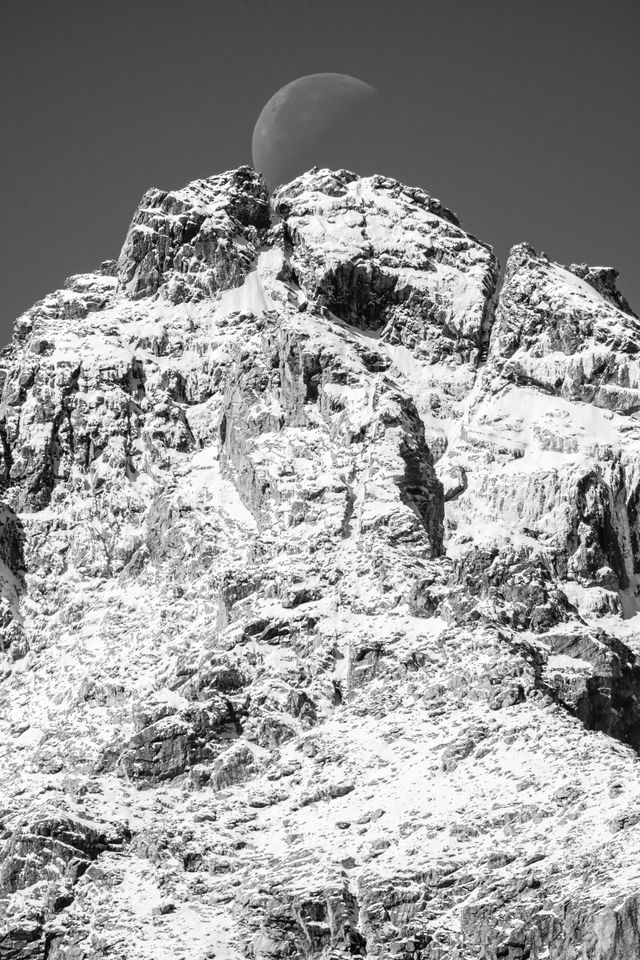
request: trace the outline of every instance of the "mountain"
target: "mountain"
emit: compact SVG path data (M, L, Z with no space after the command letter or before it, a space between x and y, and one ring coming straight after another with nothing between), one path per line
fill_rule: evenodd
M173 191L149 190L135 213L118 260L76 277L17 319L12 342L2 354L1 648L0 773L2 841L0 864L0 960L136 960L412 958L416 960L625 960L640 955L640 600L640 323L618 290L612 268L558 264L524 244L514 247L502 275L490 247L464 231L455 215L427 193L385 178L314 169L269 196L259 175L245 167Z

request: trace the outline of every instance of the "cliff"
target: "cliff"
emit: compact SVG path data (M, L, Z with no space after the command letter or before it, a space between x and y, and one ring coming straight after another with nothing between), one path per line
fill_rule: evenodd
M4 351L0 431L4 485L0 517L1 769L0 958L4 960L344 958L626 960L640 953L639 665L640 326L607 268L557 264L525 244L513 248L502 278L490 247L464 231L457 217L425 192L387 179L314 169L269 197L258 174L244 167L172 192L149 190L134 215L119 259L68 281L17 320L11 345Z

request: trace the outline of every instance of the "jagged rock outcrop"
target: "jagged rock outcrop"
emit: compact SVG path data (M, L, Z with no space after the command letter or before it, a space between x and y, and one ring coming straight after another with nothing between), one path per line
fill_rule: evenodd
M343 960L355 956L423 960L499 958L623 960L640 952L634 860L640 849L638 602L639 544L638 324L608 267L560 266L523 244L512 251L499 295L494 254L428 193L383 178L314 169L269 197L259 175L245 167L171 191L149 190L136 211L119 259L67 282L19 319L4 360L0 424L4 486L0 533L1 644L0 781L4 850L0 867L0 958L54 960L190 958Z
M481 488L485 518L498 515L514 536L523 535L542 544L560 576L589 588L597 586L622 593L626 611L634 609L638 558L638 435L634 413L640 395L634 366L640 328L634 315L621 310L610 286L602 294L594 277L609 274L604 268L571 268L594 282L590 283L522 244L511 252L496 312L488 359L456 440L445 456L450 471L454 464L468 475L473 460L475 476L458 495L454 512L474 502Z
M545 392L572 400L582 400L603 408L625 414L632 414L638 410L639 367L638 362L640 323L616 289L612 277L604 286L603 278L608 272L602 268L567 270L525 244L512 248L506 269L491 339L491 357L501 374L510 382L531 385Z
M218 291L241 285L251 268L264 231L269 225L268 196L264 185L247 167L216 178L216 189L212 190L210 180L194 181L182 190L169 192L153 189L145 194L131 224L118 264L118 275L121 286L132 299L146 298L160 290L173 303L204 298Z
M0 897L19 900L20 891L38 892L42 899L37 908L30 904L25 913L14 919L10 911L5 918L5 927L0 936L0 954L3 958L22 957L47 958L52 940L43 923L47 913L55 914L67 908L73 902L75 884L87 871L91 863L107 850L118 850L130 836L128 829L95 823L59 811L44 811L13 829L0 855Z
M311 180L301 178L277 192L273 209L285 219L284 235L288 275L297 282L310 300L319 302L339 318L359 328L379 332L382 342L404 345L433 362L445 359L457 362L479 357L488 337L491 299L497 279L497 264L490 247L463 231L456 216L421 189L406 187L384 176L361 178L347 172L318 171Z
M19 657L25 654L25 643L20 604L25 588L24 534L21 521L14 511L5 504L0 504L0 650L11 650L13 657Z

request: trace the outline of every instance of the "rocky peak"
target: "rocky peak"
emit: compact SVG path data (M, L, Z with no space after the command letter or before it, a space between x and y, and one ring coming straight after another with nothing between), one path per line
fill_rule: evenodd
M380 176L360 178L345 171L313 171L275 192L274 211L285 219L290 247L288 251L291 275L309 296L349 324L375 333L382 342L403 345L432 362L447 358L459 363L477 359L489 330L488 305L496 285L497 263L490 248L463 231L456 216L420 189L406 187L396 181Z
M592 286L606 299L619 309L633 317L637 317L624 296L617 288L617 279L620 273L615 268L606 266L591 266L584 264L571 264L568 269L577 276L584 280Z
M572 399L584 400L609 409L632 413L638 409L640 323L634 314L622 309L613 302L608 288L602 293L602 268L570 269L553 262L526 244L513 247L507 263L491 341L491 355L504 375L518 383L530 382L538 387Z
M144 195L131 223L118 263L118 275L121 289L129 298L136 299L155 294L162 287L163 295L173 302L203 298L242 283L254 259L263 234L269 225L268 195L263 181L250 167L243 167L221 175L194 181L183 189L171 192L153 189Z
M314 169L268 197L259 175L244 167L172 191L150 190L136 211L118 261L70 279L16 321L13 342L4 353L0 425L4 494L0 512L0 772L3 848L0 876L0 957L37 960L189 958L344 960L348 957L564 959L617 960L640 953L638 910L640 663L640 468L638 325L606 268L563 267L524 244L512 249L498 294L496 257L437 200L388 178Z

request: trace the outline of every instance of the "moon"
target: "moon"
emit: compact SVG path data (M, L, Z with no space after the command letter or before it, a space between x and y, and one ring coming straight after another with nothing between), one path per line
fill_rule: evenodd
M285 85L272 96L262 110L255 125L252 140L253 167L261 172L270 188L289 181L309 167L318 164L319 157L315 156L331 139L345 119L354 115L377 91L366 82L344 74L329 73L319 73L301 77Z

